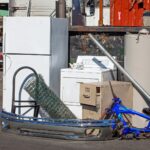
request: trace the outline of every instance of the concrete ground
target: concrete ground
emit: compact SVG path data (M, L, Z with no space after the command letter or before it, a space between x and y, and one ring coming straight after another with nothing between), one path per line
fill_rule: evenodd
M0 132L0 150L51 150L76 150L80 149L85 150L149 150L150 148L150 139L146 140L121 140L101 141L69 141L61 140L46 138L31 137L18 135L12 133L8 133ZM0 72L0 107L2 104L2 72Z
M89 142L83 141L68 141L52 139L44 138L29 137L25 136L20 136L12 134L1 133L0 136L0 150L76 150L80 149L85 150L149 150L150 148L150 140L121 140L103 141L93 141Z

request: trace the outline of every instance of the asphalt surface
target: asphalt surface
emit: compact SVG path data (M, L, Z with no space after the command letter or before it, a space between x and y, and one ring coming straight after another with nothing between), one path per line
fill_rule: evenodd
M24 136L17 135L15 134L1 133L0 136L0 150L76 150L80 149L85 150L149 150L150 148L150 140L120 140L102 141L78 141L68 141L60 140L45 138L40 138Z
M76 150L80 149L85 150L149 150L150 148L150 139L144 140L119 140L101 141L70 141L54 139L46 138L42 138L32 137L17 135L12 133L8 133L0 132L0 150ZM0 72L0 108L2 104L2 72Z

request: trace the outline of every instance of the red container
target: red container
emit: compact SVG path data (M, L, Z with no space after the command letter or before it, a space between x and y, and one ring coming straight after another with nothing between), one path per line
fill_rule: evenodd
M146 10L150 10L150 0L143 0L144 2L144 9Z
M150 10L150 0L143 0L143 3L138 3L138 1L137 0L131 8L131 5L133 0L110 0L110 24L113 26L142 26L143 24L143 15L144 11L149 10Z

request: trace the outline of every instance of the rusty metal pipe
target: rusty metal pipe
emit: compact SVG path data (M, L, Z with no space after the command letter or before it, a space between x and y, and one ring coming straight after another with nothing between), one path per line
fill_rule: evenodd
M103 0L99 0L99 26L103 26Z

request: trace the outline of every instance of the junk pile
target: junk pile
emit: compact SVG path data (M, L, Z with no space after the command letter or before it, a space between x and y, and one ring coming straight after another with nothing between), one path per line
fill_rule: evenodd
M36 100L39 105L47 111L50 116L55 119L40 118L28 117L2 111L0 114L0 118L4 121L3 123L8 129L11 125L18 130L18 129L24 133L28 133L33 136L36 134L36 136L56 137L58 138L80 140L100 140L104 138L106 140L115 136L122 138L128 137L131 133L135 138L139 138L140 136L145 138L149 138L150 128L150 117L148 114L144 114L136 111L124 106L121 99L115 95L111 82L109 82L110 87L113 98L112 104L107 110L105 114L106 116L104 120L77 120L75 116L64 104L47 86L44 81L41 75L38 75L38 81L36 76L33 76L25 82L24 88L32 98ZM99 43L90 33L89 36L91 39L100 49L118 68L133 84L149 101L150 97L146 91L127 73L105 49ZM137 128L132 125L128 119L126 115L136 115L145 119L149 121L144 128ZM96 135L91 133L94 129L98 129L98 133ZM86 93L82 96L89 97L87 90L85 90ZM91 128L90 133L86 132ZM97 86L94 87L97 88ZM95 92L98 93L100 92Z
M45 83L41 75L39 75L38 84L35 82L37 81L35 76L33 75L26 83L24 86L24 88L29 94L32 98L36 99L38 105L39 105L49 114L51 118L60 119L73 119L77 118L75 116L69 109L56 95L53 91L49 89L49 88Z

